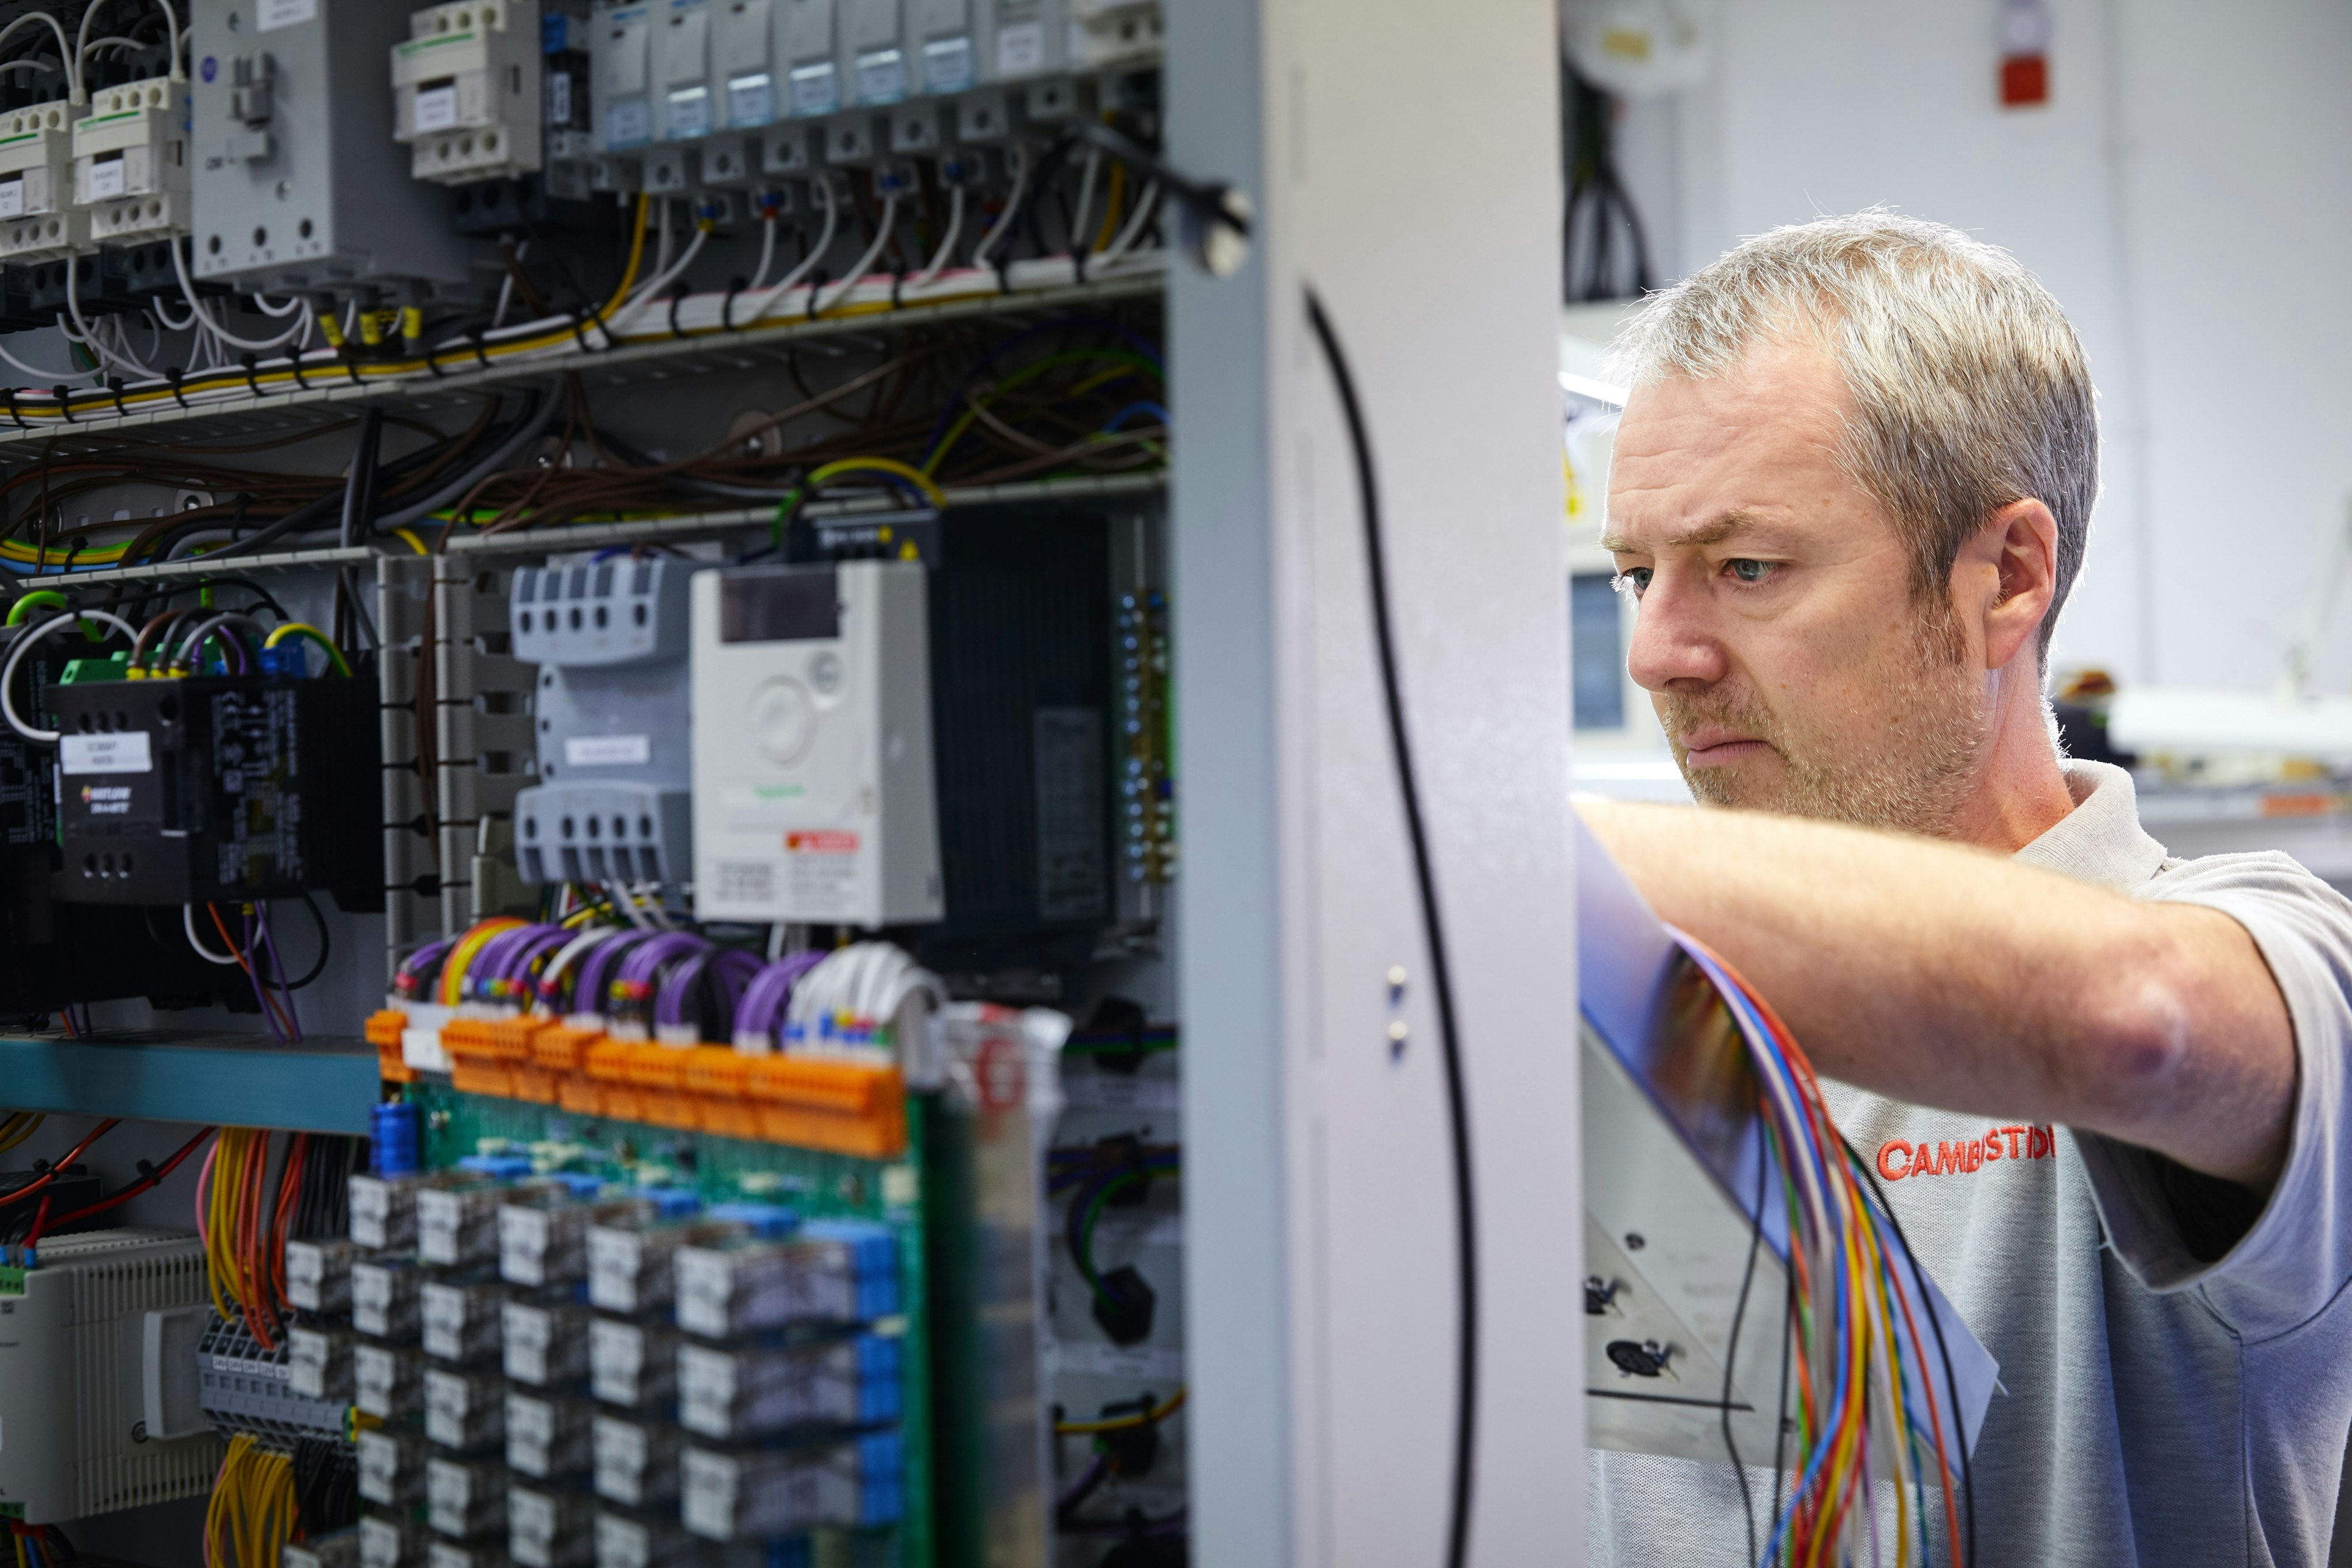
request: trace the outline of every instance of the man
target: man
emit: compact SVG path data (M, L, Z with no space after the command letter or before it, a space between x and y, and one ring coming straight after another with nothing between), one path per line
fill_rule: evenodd
M2008 255L1943 226L1873 213L1784 228L1748 243L1650 302L1620 344L1620 376L1633 390L1615 439L1605 541L1641 610L1629 655L1696 797L1717 811L1591 803L1583 814L1662 916L1717 947L1772 1002L1828 1078L1832 1113L1883 1184L1923 1261L2001 1366L1973 1463L1978 1562L2043 1564L2323 1564L2352 1402L2352 1135L2343 1127L2352 1007L2352 906L2282 854L2174 859L2139 827L2129 774L2061 756L2042 691L2051 628L2080 567L2098 481L2095 404L2083 350L2054 300ZM1596 1453L1589 1473L1591 1561L1627 1567L1738 1561L1746 1550L1738 1482L1727 1466ZM1983 1160L1945 1167L1939 1150L1991 1135Z

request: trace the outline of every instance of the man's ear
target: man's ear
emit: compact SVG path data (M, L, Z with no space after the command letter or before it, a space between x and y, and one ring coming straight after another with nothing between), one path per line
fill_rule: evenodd
M2046 504L2031 498L2011 502L1991 514L1963 548L1955 567L1956 578L1968 567L1980 584L1988 572L1997 587L1985 612L1985 659L1988 669L2006 668L2022 650L2036 646L2040 627L2051 612L2056 591L2057 524Z

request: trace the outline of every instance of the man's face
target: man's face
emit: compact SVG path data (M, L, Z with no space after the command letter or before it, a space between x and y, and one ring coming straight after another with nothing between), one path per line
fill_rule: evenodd
M1628 660L1632 675L1649 691L1684 776L1698 800L1935 834L1948 831L1985 744L1988 695L1980 639L1937 602L1914 599L1907 552L1884 510L1838 468L1843 390L1832 359L1809 342L1761 345L1730 374L1704 381L1673 376L1633 394L1616 434L1610 484L1607 544L1640 605Z

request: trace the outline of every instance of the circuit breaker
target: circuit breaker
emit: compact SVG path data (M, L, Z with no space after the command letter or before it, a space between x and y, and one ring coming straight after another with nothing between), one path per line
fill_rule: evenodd
M413 173L417 179L453 184L536 172L542 165L542 31L538 0L454 0L414 13L409 36L392 49L395 139L410 146Z
M698 905L705 918L877 925L938 921L944 911L933 773L926 569L918 563L861 561L820 565L751 568L700 575L693 587L693 701Z
M792 117L807 118L830 114L842 106L841 77L835 58L835 0L780 0L779 48L786 71L786 101Z
M409 28L407 11L396 5L304 0L196 0L192 10L194 197L199 214L194 263L196 276L261 288L316 289L377 279L457 283L466 277L465 253L436 192L408 177L409 154L390 136L394 101L384 61Z
M599 7L593 16L589 27L596 133L594 146L598 152L623 152L646 146L654 138L654 114L649 94L652 68L650 56L656 8L645 3Z
M514 807L518 868L527 882L679 880L691 864L688 675L688 590L694 563L676 556L648 555L563 563L516 572L510 610L514 657L541 666L533 702L540 784L520 793Z
M0 113L0 258L12 262L30 261L82 249L89 240L89 216L72 206L72 121L81 116L81 110L60 100Z
M287 896L315 889L351 890L358 903L380 886L380 729L375 690L364 681L244 675L61 683L48 697L61 728L57 757L63 868L52 881L56 897L65 902L161 905Z

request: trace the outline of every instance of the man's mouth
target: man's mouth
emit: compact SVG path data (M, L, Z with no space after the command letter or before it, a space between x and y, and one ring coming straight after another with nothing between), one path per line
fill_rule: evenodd
M1687 764L1697 767L1709 767L1727 765L1770 750L1768 742L1741 733L1718 728L1702 727L1686 731L1681 738Z

